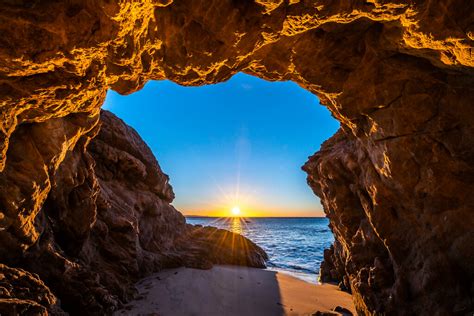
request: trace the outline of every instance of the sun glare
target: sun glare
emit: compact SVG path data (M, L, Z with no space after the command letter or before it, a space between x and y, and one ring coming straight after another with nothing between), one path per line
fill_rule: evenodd
M239 216L241 212L239 207L238 206L234 206L231 211L233 216Z

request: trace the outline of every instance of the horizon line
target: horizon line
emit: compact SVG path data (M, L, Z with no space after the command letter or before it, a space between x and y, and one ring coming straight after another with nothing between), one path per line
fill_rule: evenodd
M183 214L184 217L194 217L213 218L327 218L327 216L224 216L196 215L189 215Z

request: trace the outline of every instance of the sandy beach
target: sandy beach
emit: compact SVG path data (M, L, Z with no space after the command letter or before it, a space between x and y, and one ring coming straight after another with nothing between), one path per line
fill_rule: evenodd
M148 277L138 282L136 286L140 294L140 298L127 304L122 310L116 312L115 315L127 315L194 316L204 315L209 316L224 316L307 315L311 315L317 311L328 311L334 309L337 305L343 307L355 314L350 294L341 291L334 285L318 285L309 283L280 272L252 268L232 266L215 266L209 270L201 270L185 268L166 270Z

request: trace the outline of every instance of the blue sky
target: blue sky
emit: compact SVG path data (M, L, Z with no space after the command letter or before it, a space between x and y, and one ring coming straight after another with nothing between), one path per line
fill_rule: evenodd
M168 174L176 196L173 206L185 214L226 216L235 205L239 206L243 216L323 216L319 200L306 184L306 175L301 169L307 158L319 149L322 142L334 134L340 125L320 103L317 97L292 82L270 82L247 75L239 73L226 82L202 87L183 87L169 81L150 81L142 90L127 96L122 96L110 90L103 108L113 112L131 126L136 129L155 154L164 172Z

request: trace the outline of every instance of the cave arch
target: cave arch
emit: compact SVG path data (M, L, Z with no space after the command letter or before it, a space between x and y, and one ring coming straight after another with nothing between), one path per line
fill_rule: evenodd
M470 107L473 99L473 4L468 1L448 0L439 2L353 1L336 4L323 1L200 1L123 1L125 2L7 3L0 13L0 27L4 36L0 50L3 59L0 71L1 106L0 151L1 258L6 263L16 262L25 251L34 249L47 233L41 223L47 220L41 215L44 203L51 195L55 174L74 156L88 156L87 145L98 132L98 113L108 87L125 94L140 89L147 80L166 78L184 85L198 85L222 81L239 71L269 80L291 80L317 95L341 123L341 129L305 166L310 186L323 201L337 240L332 256L333 269L351 287L357 309L366 313L461 313L472 311L473 253L473 171L474 115ZM84 221L78 232L86 231L92 222ZM94 178L84 190L95 191ZM444 283L443 292L432 289ZM92 162L85 161L84 168L90 169ZM168 193L159 192L165 201Z

